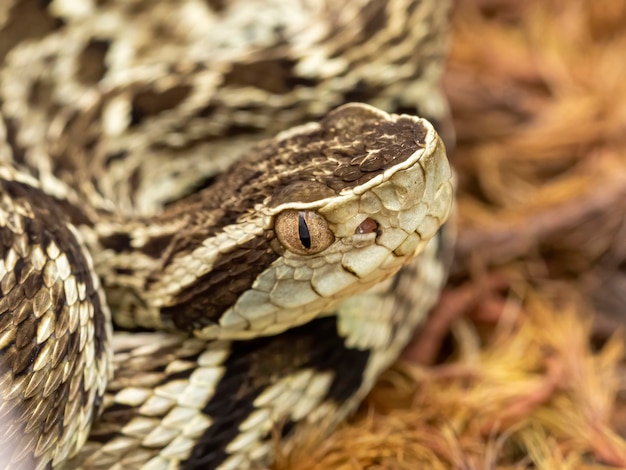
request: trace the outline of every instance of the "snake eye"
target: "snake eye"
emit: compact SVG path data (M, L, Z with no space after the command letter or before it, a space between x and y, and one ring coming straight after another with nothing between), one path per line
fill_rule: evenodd
M311 211L285 210L276 217L274 228L279 241L285 248L292 252L297 254L308 255L317 253L328 247L334 240L334 236L328 225L327 221L320 215Z

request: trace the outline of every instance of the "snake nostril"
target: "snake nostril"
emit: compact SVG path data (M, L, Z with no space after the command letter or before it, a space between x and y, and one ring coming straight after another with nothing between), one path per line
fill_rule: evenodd
M362 223L355 229L355 234L359 234L378 233L379 224L373 219L368 217L368 218L364 219Z

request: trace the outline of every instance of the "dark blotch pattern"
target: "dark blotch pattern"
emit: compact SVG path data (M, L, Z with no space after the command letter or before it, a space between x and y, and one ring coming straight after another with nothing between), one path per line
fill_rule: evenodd
M180 196L173 200L167 200L162 203L165 207L177 203L179 199L192 197L215 183L217 176L216 174L211 174L199 179L192 184L185 188L184 192Z
M107 409L106 412L97 422L96 426L89 436L90 442L106 443L118 436L117 427L122 427L130 422L135 415L136 409L132 406L115 403ZM101 429L105 429L107 424L111 424L115 427L110 431L101 431Z

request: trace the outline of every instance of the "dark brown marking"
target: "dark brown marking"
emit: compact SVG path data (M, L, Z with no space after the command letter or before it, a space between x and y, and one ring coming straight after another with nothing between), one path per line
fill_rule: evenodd
M144 119L157 115L162 112L176 107L187 98L191 90L191 86L187 85L179 85L164 91L160 92L149 90L137 93L132 102L131 121L131 126L139 125Z
M199 117L203 118L207 118L212 116L219 108L213 103L209 103L211 104L206 105L198 110L196 115Z
M120 151L109 154L106 155L105 162L105 166L109 166L116 161L124 159L128 154L128 151L124 150Z
M256 277L280 256L271 248L271 237L259 236L244 244L238 246L231 251L223 254L216 259L211 271L201 276L191 285L182 290L173 300L172 305L161 308L161 318L165 324L173 325L183 331L193 331L217 323L222 315L246 290L250 289Z
M118 253L127 252L132 250L131 242L131 238L128 234L124 233L114 233L107 236L102 236L99 240L102 247L106 249L110 249Z
M223 130L221 137L234 137L253 134L258 134L260 128L252 125L249 125L233 123Z
M379 2L375 1L367 3L361 11L364 23L363 32L363 37L368 40L381 31L385 31L388 21L387 2Z
M88 216L78 207L76 205L72 204L65 200L61 199L51 198L54 202L59 208L68 220L73 224L77 226L84 225L92 225L92 223Z
M65 200L56 198L46 194L40 190L26 184L15 181L2 180L0 186L0 190L6 191L9 196L17 201L22 200L30 201L32 206L38 214L43 216L26 222L33 224L30 228L29 240L33 241L45 231L46 221L50 224L56 225L60 221L68 221L76 225L89 225L91 222L87 215L79 208ZM36 229L42 230L40 232L34 233Z
M172 242L174 238L175 234L164 234L149 239L140 249L141 252L153 258L157 259L162 257L165 252L167 248Z
M366 172L378 172L384 168L386 163L384 158L385 157L377 153L375 154L371 154L364 158L359 167L361 171Z
M223 82L225 86L248 87L254 87L275 94L283 94L289 90L286 84L286 79L292 75L295 62L282 58L277 59L266 59L258 60L254 62L233 64L232 68L224 77Z
M0 113L0 117L3 121L6 132L6 140L11 150L14 162L19 165L24 164L25 152L25 147L18 143L17 132L17 126L14 120L7 118ZM35 172L32 176L38 176Z
M217 13L220 13L224 11L226 7L225 1L223 0L206 0L207 5L208 5L211 10Z
M51 103L53 100L54 85L43 79L36 79L32 84L28 98L28 104L35 106L41 106L42 103ZM52 108L50 112L52 114L58 110L58 106L51 104Z
M141 180L141 169L139 168L135 168L132 172L128 180L128 184L131 189L133 193L138 190Z
M164 206L175 204L179 199L184 198L188 198L198 193L214 184L217 178L218 174L211 174L199 179L185 189L184 193L179 197L173 200L167 200L163 202Z
M14 239L14 235L12 231L7 227L0 227L0 244L6 248L10 248L13 244Z
M360 180L363 176L363 172L357 167L344 166L336 169L333 175L341 178L341 180L347 183L352 183Z
M384 91L384 87L379 85L371 84L364 79L357 82L354 86L344 93L344 102L370 102Z
M29 218L25 220L25 233L27 234L29 242L33 245L40 244L42 240L42 236L44 233L44 229L41 221L37 219L31 219Z
M92 39L86 46L79 56L78 60L80 65L77 74L77 79L85 85L95 85L103 78L107 69L105 59L110 46L110 41L104 40L96 40Z
M122 427L129 422L136 414L136 408L132 406L118 403L114 403L106 408L106 414L103 414L97 425L94 428L94 432L91 433L89 439L92 442L106 443L118 436L118 432L114 431L106 432L99 432L98 426L105 428L106 424L114 424L117 430L117 426Z
M315 78L307 77L294 76L287 79L286 82L287 87L291 88L304 87L314 87L319 84L318 80L314 79Z
M32 299L43 286L43 280L41 274L31 269L31 271L26 279L24 279L22 284L23 286L24 293L27 299Z
M10 17L4 22L4 28L1 32L2 38L0 42L0 64L2 64L7 53L19 43L31 39L35 39L44 37L48 35L53 31L62 27L63 23L60 19L52 17L47 10L47 5L51 1L33 0L24 0L19 2L15 2L13 7L8 10Z
M233 64L232 68L224 77L224 86L253 87L275 94L283 94L294 88L299 86L312 87L318 84L317 80L307 77L300 77L295 74L295 67L298 62L284 58L261 59L254 62Z

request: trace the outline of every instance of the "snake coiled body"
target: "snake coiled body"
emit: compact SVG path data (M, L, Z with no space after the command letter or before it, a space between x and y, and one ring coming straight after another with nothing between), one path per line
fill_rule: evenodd
M425 0L325 2L289 1L69 1L36 2L13 0L0 5L0 460L11 468L244 468L269 462L276 431L287 441L299 426L334 426L356 407L380 374L396 358L434 302L445 276L446 236L436 236L450 211L454 190L442 140L431 124L414 113L444 123L446 106L436 88L445 52L447 3Z

